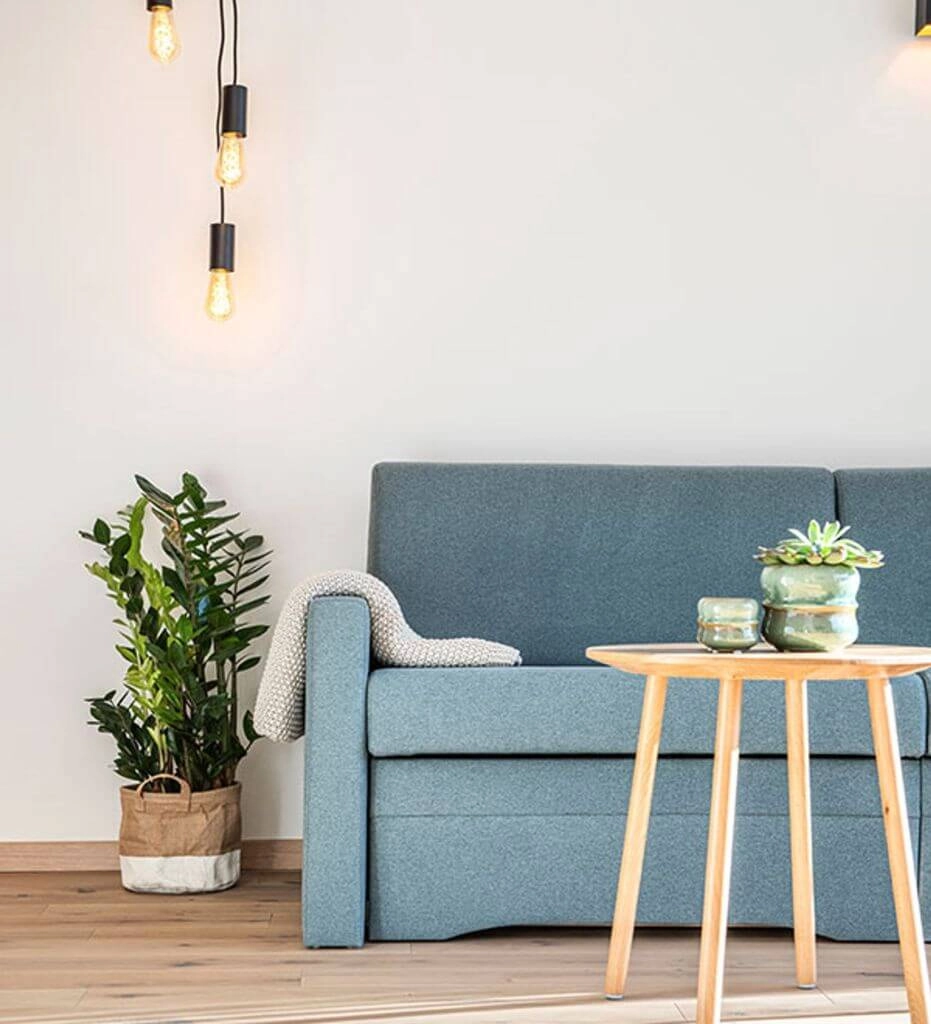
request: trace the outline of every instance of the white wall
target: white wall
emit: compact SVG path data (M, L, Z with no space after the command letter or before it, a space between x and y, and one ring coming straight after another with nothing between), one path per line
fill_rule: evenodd
M295 581L321 568L363 565L369 467L382 458L857 464L930 464L931 44L911 42L912 0L718 0L677 6L641 0L242 0L242 80L251 87L249 181L229 204L239 231L236 320L217 326L203 316L207 228L216 211L211 179L215 3L176 0L184 51L178 65L161 69L146 56L143 0L117 3L7 2L0 51L5 103L0 189L3 372L2 633L2 839L112 838L118 821L110 742L86 728L82 698L114 686L120 675L105 596L80 567L89 552L74 532L131 497L134 470L166 483L187 467L242 510L275 547L274 610ZM299 835L301 748L266 745L245 766L248 835Z

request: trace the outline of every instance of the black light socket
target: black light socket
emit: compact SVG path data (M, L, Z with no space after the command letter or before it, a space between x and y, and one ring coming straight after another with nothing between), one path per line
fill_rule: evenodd
M235 267L235 225L223 222L210 224L210 270L223 269L233 273Z
M222 108L221 131L222 135L233 134L245 139L247 123L247 88L241 84L225 85L222 91Z
M146 0L146 10L151 11L157 8L164 8L173 9L173 0Z
M917 0L916 15L916 23L915 32L916 36L931 36L931 0Z

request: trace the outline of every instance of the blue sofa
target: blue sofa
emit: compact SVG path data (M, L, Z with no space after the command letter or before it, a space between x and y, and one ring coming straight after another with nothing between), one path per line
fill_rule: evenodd
M610 922L642 697L642 679L585 663L589 644L692 639L697 598L705 594L758 595L758 570L752 553L812 517L850 522L860 540L887 553L887 568L864 576L861 598L861 640L931 644L931 471L609 466L396 463L375 466L372 484L368 569L392 587L413 627L427 636L475 635L514 644L524 653L522 668L395 669L371 663L367 604L356 598L318 598L308 606L303 923L307 946L357 946L370 940L440 939L495 926ZM817 923L819 934L852 941L896 938L865 691L861 681L811 685L810 705ZM715 707L715 684L670 681L638 919L643 923L700 924ZM745 685L743 737L730 914L733 923L790 927L791 911L782 687L753 681ZM895 680L894 693L910 818L925 912L931 903L931 766L928 743L928 680L912 675Z

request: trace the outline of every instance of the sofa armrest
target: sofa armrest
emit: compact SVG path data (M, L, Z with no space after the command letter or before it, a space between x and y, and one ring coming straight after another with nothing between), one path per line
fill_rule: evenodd
M302 905L304 945L311 947L331 946L362 947L365 937L368 771L366 736L366 700L370 655L370 615L366 601L353 597L324 597L311 600L307 614L307 667L305 705L305 764Z

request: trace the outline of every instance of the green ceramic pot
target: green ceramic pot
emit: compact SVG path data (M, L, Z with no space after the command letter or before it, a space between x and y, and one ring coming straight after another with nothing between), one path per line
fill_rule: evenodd
M763 567L761 578L764 600L763 637L780 651L804 651L826 652L842 649L856 642L858 632L856 596L860 585L859 570L846 566L775 565Z
M721 652L733 652L747 650L759 641L759 606L756 600L748 598L728 598L704 597L698 602L697 641L710 650Z

